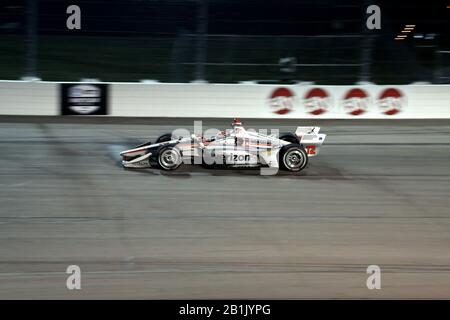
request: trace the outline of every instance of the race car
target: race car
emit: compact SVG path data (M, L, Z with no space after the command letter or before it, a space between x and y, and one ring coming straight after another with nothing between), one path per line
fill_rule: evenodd
M295 133L283 133L278 136L259 133L253 130L246 130L239 119L233 119L231 130L221 131L207 139L203 135L193 134L178 137L173 134L165 134L159 137L155 143L147 142L132 149L126 150L120 153L122 160L122 165L127 168L138 168L157 167L168 171L177 169L181 164L200 164L206 167L225 166L238 168L253 167L264 167L278 168L293 172L301 171L306 167L309 158L317 155L327 135L319 132L321 127L297 127Z

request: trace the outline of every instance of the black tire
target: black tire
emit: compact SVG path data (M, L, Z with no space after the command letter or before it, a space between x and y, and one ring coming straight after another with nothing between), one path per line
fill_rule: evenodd
M174 146L167 146L159 149L157 153L156 158L157 163L160 168L167 171L171 171L177 169L182 163L182 154L180 150Z
M170 141L172 140L172 134L170 133L166 133L168 134L164 134L159 137L158 138L155 143L158 143Z
M294 172L298 172L304 169L308 162L308 157L307 153L303 147L299 144L291 144L282 147L279 153L279 167L284 170Z
M279 137L279 139L285 141L297 144L299 144L299 140L297 136L295 134L291 133L287 132L289 133L281 133Z

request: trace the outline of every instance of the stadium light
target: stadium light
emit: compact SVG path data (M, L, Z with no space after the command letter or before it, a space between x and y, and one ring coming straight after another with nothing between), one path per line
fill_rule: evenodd
M408 33L411 33L414 29L416 25L411 24L407 24L403 29L400 34L396 36L395 40L403 40L408 37L407 36ZM406 35L402 35L405 34L406 34Z

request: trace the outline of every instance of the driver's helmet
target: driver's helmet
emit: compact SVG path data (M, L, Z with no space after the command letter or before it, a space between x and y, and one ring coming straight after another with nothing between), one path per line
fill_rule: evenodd
M242 126L242 123L240 119L238 118L234 118L232 124L231 124L234 129L236 126Z

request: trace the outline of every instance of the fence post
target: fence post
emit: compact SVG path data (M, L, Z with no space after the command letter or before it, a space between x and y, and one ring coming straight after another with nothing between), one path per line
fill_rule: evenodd
M26 42L25 63L25 77L30 78L36 78L37 76L36 66L37 46L37 24L38 4L38 0L27 0L26 32L25 41Z
M363 37L361 46L360 61L361 66L360 71L359 78L359 82L363 83L364 82L371 82L371 72L372 52L373 36L368 34L368 30L366 24L366 9L370 4L370 0L364 0L362 3L362 7L363 11L361 25L361 33Z
M195 81L205 81L205 65L206 59L207 41L206 37L208 25L208 0L197 0L197 35L196 58L196 62Z

